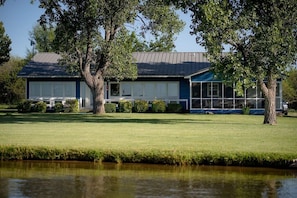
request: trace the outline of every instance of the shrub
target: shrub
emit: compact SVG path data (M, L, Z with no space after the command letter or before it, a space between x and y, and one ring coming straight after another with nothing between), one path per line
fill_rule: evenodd
M105 112L108 113L115 113L116 111L116 104L112 103L106 103L104 104L105 110Z
M57 102L56 104L55 102L54 111L57 112L62 112L64 107L62 103L61 102Z
M167 108L167 112L175 113L179 113L182 112L182 108L183 109L181 104L175 104L171 103L169 104L168 104Z
M32 108L32 101L26 100L18 104L17 108L18 110L18 112L24 113L31 112Z
M245 105L242 109L242 113L245 115L249 115L250 113L250 107L246 106Z
M78 100L74 99L68 99L70 100L66 100L64 108L65 112L69 113L71 112L75 113L79 112L79 105Z
M146 112L148 110L149 106L147 101L143 100L135 100L134 105L134 111L138 113Z
M123 100L119 101L119 111L125 113L131 113L132 111L132 102L130 101Z
M47 108L47 106L45 102L41 101L37 102L34 106L34 111L37 112L45 113Z
M158 112L162 113L165 112L166 108L166 103L164 101L160 100L154 100L152 104L152 112Z

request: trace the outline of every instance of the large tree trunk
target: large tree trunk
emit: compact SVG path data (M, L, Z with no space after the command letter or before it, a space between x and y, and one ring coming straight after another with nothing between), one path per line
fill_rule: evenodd
M103 77L95 78L97 77L93 76L94 86L91 90L92 90L93 102L93 114L103 114L105 113L104 102L104 82Z
M268 124L273 125L277 124L276 115L276 102L275 104L276 96L276 79L268 78L268 81L266 86L264 82L260 82L261 89L264 95L265 100L265 104L264 119L263 124Z

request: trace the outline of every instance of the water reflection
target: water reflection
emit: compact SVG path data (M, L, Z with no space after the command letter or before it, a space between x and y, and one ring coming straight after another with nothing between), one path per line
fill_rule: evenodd
M125 164L121 165L113 164L100 164L88 162L49 162L24 161L20 162L0 162L0 197L57 197L69 198L92 197L177 197L295 197L297 194L297 174L296 170L262 169L256 168L224 167L181 167L137 164Z

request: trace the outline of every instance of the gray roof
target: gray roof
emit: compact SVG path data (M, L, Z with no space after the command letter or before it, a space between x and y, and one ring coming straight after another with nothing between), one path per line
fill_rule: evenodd
M138 77L185 77L191 75L209 68L210 64L205 56L205 53L195 52L137 52L132 54L136 61L138 69ZM78 75L72 74L67 72L66 67L58 65L58 61L61 57L60 55L53 53L37 53L32 59L20 72L18 76L26 78L62 78L79 77Z
M184 77L198 72L206 69L210 67L210 64L206 57L205 58L206 53L196 52L137 52L132 54L136 60L138 68L138 76L153 76Z
M74 74L67 72L66 67L58 64L58 60L61 59L61 56L55 53L37 53L31 60L27 65L25 65L18 75L19 77L30 78L66 78L81 77L76 74Z

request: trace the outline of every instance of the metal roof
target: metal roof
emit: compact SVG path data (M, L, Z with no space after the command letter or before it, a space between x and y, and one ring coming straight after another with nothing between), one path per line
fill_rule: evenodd
M210 64L205 56L207 53L193 52L137 52L132 54L135 59L138 69L138 77L185 77L206 69L210 67ZM66 67L58 64L58 60L62 57L60 55L53 53L37 53L32 59L20 72L18 76L26 78L66 78L79 77L79 75L67 72Z
M138 69L138 76L142 77L149 76L158 76L179 77L184 77L205 69L210 67L210 64L206 57L205 58L206 53L196 52L137 52L132 54L136 60L137 65Z

